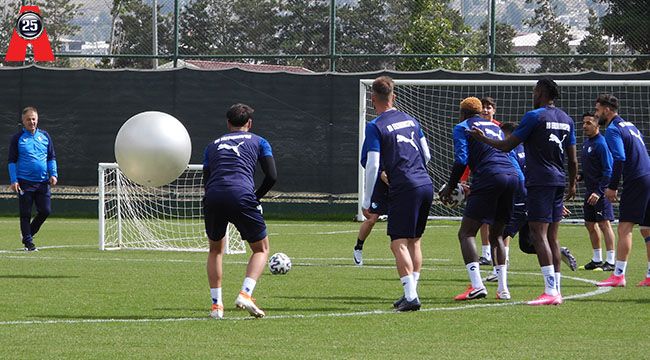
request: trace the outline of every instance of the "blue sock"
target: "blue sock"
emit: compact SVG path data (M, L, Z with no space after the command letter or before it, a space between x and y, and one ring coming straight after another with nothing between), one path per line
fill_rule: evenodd
M645 243L649 243L650 241L650 236L645 238Z

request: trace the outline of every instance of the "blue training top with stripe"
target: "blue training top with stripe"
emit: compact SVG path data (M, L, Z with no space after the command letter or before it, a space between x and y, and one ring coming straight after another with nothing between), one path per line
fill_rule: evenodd
M526 169L525 174L527 186L565 186L566 178L564 167L565 150L568 146L576 144L575 129L574 121L562 110L554 106L545 106L526 113L512 135L523 141L526 154Z
M650 159L641 132L630 122L626 121L617 115L610 123L606 130L605 138L612 155L614 161L623 161L623 177L624 183L646 175L650 174Z
M259 159L264 157L273 156L270 144L263 138L250 132L239 131L226 134L211 143L205 148L203 166L208 168L210 172L209 178L206 182L205 187L206 193L212 190L220 191L228 187L236 187L244 191L253 193L255 189L254 180L254 175L257 163Z
M454 127L453 134L455 162L464 165L468 165L473 175L472 182L480 183L481 178L487 178L494 175L508 173L517 175L517 171L508 154L489 145L475 140L469 136L468 131L473 128L478 128L484 133L486 137L493 139L503 140L504 135L498 125L477 115L460 122Z
M10 143L8 159L8 167L11 184L17 182L17 178L33 182L47 182L51 176L58 177L56 158L53 143L49 134L45 131L37 128L34 134L24 129L17 133L12 138Z
M391 109L381 114L366 125L366 132L361 156L364 167L368 152L380 152L380 167L386 171L389 181L389 192L393 194L408 190L424 185L431 185L432 183L427 171L420 141L424 136L418 121L411 116L399 110Z
M583 175L586 191L585 193L587 197L593 193L595 193L601 197L603 196L606 188L610 181L612 170L613 161L611 153L609 150L604 137L600 134L596 134L593 138L586 138L583 144L581 154L581 162Z

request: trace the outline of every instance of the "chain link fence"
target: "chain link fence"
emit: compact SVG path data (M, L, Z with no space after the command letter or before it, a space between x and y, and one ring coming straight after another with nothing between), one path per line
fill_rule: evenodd
M513 73L601 71L616 72L650 70L650 19L647 2L620 0L234 0L0 0L0 51L6 52L21 4L39 6L57 61L38 65L79 68L167 68L182 66L211 69L234 67L256 70L303 72L361 72L382 70L415 71L442 69L462 71L495 71ZM25 63L3 63L2 66L20 66L31 62L28 58Z

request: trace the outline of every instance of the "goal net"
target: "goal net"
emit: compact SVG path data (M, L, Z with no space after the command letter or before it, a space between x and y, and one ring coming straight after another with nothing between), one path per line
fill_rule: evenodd
M158 187L149 187L141 186L129 180L120 170L116 163L100 163L98 167L99 175L99 245L101 250L118 249L136 249L182 251L206 251L208 246L203 217L202 199L204 194L202 179L202 165L189 165L186 171L176 180L170 184ZM226 253L246 253L245 244L237 230L232 224L228 224L226 239Z
M432 157L428 165L428 170L434 184L436 193L430 212L430 217L461 219L463 206L453 209L443 206L437 197L437 192L448 179L454 160L452 133L453 126L459 122L459 105L462 99L471 96L481 97L488 96L494 98L497 104L495 118L500 121L518 123L523 115L533 107L532 91L537 80L395 80L396 107L418 119L428 140ZM613 94L619 99L620 106L619 113L622 117L632 122L647 136L650 132L650 81L586 80L559 80L560 95L555 103L569 115L576 123L577 152L579 162L581 149L584 138L582 127L582 113L593 112L594 102L598 95L605 92ZM359 92L359 150L363 142L366 123L376 117L370 98L370 89L373 80L361 80ZM568 219L580 221L583 217L582 205L585 194L583 184L579 182L576 199L565 203L571 212ZM361 204L363 199L364 175L363 168L359 167L358 185L359 201L357 218L362 220ZM618 212L618 204L614 204L615 211Z

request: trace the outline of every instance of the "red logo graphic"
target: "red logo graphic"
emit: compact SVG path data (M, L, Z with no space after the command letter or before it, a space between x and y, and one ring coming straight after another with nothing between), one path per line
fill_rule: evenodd
M9 45L6 55L5 61L24 61L28 44L31 44L35 61L53 61L55 60L48 36L42 20L38 6L22 6Z

